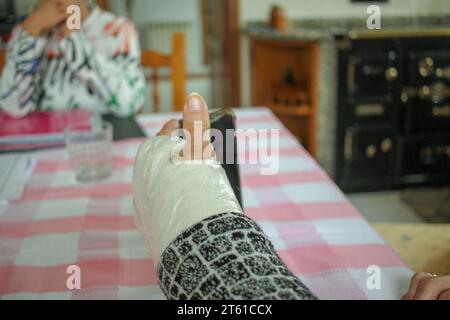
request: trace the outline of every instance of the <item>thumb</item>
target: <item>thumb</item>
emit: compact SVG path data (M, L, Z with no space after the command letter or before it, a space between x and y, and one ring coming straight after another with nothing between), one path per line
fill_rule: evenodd
M208 107L204 99L197 93L192 93L188 98L185 104L183 114L183 129L185 129L186 141L185 157L192 159L203 159L204 151L210 148L210 136L209 132L210 126L210 121Z

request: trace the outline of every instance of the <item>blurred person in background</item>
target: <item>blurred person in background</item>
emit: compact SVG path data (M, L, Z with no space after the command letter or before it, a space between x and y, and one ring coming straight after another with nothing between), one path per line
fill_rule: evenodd
M16 117L25 116L34 110L47 111L83 108L96 112L109 113L125 117L134 114L143 106L145 81L140 62L140 49L137 31L133 23L126 19L102 10L91 1L85 0L39 0L34 9L21 25L16 26L11 39L8 45L6 63L0 81L0 107L6 112ZM69 16L66 9L71 5L78 5L81 13L81 29L71 30L66 22Z

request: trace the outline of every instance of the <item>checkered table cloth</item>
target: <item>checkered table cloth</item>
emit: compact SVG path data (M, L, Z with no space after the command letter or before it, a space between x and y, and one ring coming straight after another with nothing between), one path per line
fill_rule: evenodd
M36 168L20 200L7 204L0 204L0 298L8 299L164 299L158 286L154 268L141 238L134 225L132 198L132 176L134 157L143 139L131 139L114 144L114 173L110 179L96 184L81 184L76 182L64 149L40 152ZM260 175L261 164L241 164L243 199L246 214L256 220L272 241L281 257L292 271L321 299L397 299L405 292L412 273L377 233L373 230L319 166L269 110L261 108L237 110L238 129L280 129L280 168L278 174L271 176ZM179 115L162 114L139 117L138 122L149 135L154 135L165 121ZM81 268L81 289L70 291L65 283L69 276L66 268L75 264ZM367 268L372 265L380 266L381 289L370 290L367 285L368 277ZM258 150L253 144L245 144L243 137L238 137L240 158L245 159Z

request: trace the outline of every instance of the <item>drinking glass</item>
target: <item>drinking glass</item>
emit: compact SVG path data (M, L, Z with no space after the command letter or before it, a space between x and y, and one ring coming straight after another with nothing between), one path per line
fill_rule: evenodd
M71 166L75 174L77 180L81 182L90 182L102 180L108 178L112 173L112 124L108 122L101 122L93 127L91 124L79 124L68 126L65 131L65 138L66 148L68 152Z

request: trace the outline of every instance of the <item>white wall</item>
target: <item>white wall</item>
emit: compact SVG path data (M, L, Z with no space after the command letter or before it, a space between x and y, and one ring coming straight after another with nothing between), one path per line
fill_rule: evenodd
M349 0L240 0L240 18L242 23L254 20L265 20L268 18L270 9L273 4L278 4L284 8L289 19L294 19L328 17L361 17L366 16L366 9L369 4L375 4L369 2L357 3L353 3ZM381 9L382 15L389 16L406 16L429 15L450 14L450 0L390 0L386 3L378 3Z
M35 4L37 0L15 0L15 2L14 2L16 10L19 14L20 15L24 15L28 13L33 7Z
M131 12L133 21L141 32L141 42L143 48L153 49L164 52L165 50L153 46L147 42L145 31L149 25L151 29L152 24L166 23L175 22L192 23L194 29L193 32L187 40L187 64L188 74L199 73L208 73L208 68L203 63L203 43L200 4L200 0L134 0ZM196 91L202 94L208 100L210 100L211 94L211 85L209 76L201 78L188 79L187 84L186 94L192 91ZM172 103L170 81L162 81L160 88L162 111L170 111ZM126 16L125 0L110 0L113 11L117 14ZM152 109L150 98L151 96L150 84L147 89L147 99L145 108L146 112ZM168 72L160 72L163 74L168 74L169 70L165 70ZM171 39L169 37L166 42L170 43Z
M139 25L150 21L154 22L175 21L180 20L184 21L187 20L192 21L199 20L200 16L199 4L199 0L134 0L134 4L132 12L134 22Z

